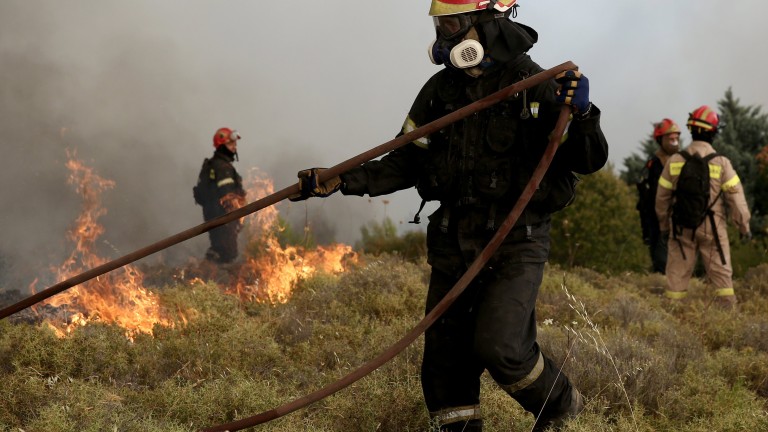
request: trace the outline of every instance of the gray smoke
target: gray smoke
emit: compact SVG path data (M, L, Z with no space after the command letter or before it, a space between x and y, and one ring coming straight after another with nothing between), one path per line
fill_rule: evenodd
M297 170L314 166L331 166L391 139L398 131L419 88L438 69L426 58L426 47L435 34L427 14L429 1L393 0L368 4L337 1L308 5L280 2L176 0L161 1L5 0L0 3L0 141L3 154L0 224L0 287L24 289L36 277L44 277L49 266L59 264L68 250L64 236L80 210L79 198L66 182L65 149L77 149L77 156L116 186L102 195L108 212L101 220L106 229L99 245L103 257L116 258L202 222L200 208L193 203L191 189L203 158L212 153L211 136L219 126L232 126L241 132L239 172L256 166L273 178L277 190L294 183ZM762 21L768 5L759 2L661 1L627 3L614 1L520 0L519 20L539 30L540 40L530 55L545 68L573 59L591 79L592 98L604 112L603 125L611 146L611 161L618 167L650 132L650 123L667 116L682 124L688 111L703 103L714 105L730 85L746 104L768 101L768 89L761 74L767 59L755 50L768 36ZM420 202L412 190L379 199L340 197L278 206L282 214L300 227L307 221L322 237L353 244L362 224L388 216L404 231L418 227L408 224ZM175 263L202 256L208 241L203 235L146 259Z
M191 193L202 159L212 154L211 136L219 126L235 127L243 135L237 167L242 174L256 166L272 177L278 190L295 182L295 171L310 166L330 166L393 137L410 103L409 98L364 108L382 111L380 123L373 125L364 113L363 101L380 99L387 85L357 87L358 94L351 94L346 75L376 77L370 58L359 64L347 64L358 50L338 50L347 38L337 30L347 24L333 12L295 14L278 5L266 6L249 2L91 2L11 1L0 4L0 72L2 113L0 128L4 165L0 173L4 206L0 219L0 288L24 290L33 279L39 277L38 289L51 283L49 267L60 264L70 249L64 235L80 212L80 198L67 182L66 149L72 150L103 178L115 181L115 187L102 195L107 214L99 220L106 229L98 244L100 256L116 258L202 222L200 208L194 204ZM363 200L333 199L325 201L279 205L282 214L299 227L309 223L319 240L354 242L363 223L384 216L383 207ZM208 244L205 234L146 259L176 263L201 256ZM297 39L291 29L315 35ZM348 31L364 32L366 26L361 22ZM408 92L417 91L417 79Z

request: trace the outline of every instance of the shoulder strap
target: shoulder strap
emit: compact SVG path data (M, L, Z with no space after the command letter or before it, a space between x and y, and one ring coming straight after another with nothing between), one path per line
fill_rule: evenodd
M207 158L205 158L202 164L201 169L199 176L201 180L205 179L210 180L214 180L215 178L215 173L212 178L211 176L213 170L211 164L211 159Z

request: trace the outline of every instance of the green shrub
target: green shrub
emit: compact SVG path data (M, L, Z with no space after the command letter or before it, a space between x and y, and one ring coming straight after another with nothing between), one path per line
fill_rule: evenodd
M372 221L368 225L361 227L362 240L358 244L356 248L365 254L378 255L385 253L396 254L408 261L415 262L422 260L426 257L426 234L421 231L410 231L398 237L396 227L390 218L385 218L381 224Z
M650 266L647 248L642 242L639 218L638 213L635 209L635 191L614 175L611 165L596 173L584 177L577 187L576 198L572 205L553 215L552 234L551 261L567 267L579 266L591 268L602 272L619 273L625 271L643 271Z

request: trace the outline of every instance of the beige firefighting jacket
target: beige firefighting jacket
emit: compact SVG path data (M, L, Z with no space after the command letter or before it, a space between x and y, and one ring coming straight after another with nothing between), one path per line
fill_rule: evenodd
M671 155L667 154L663 149L659 148L655 153L655 154L659 159L663 167L666 164L668 160Z
M718 156L709 161L710 175L710 204L717 196L721 189L723 193L712 208L715 214L715 222L718 227L724 229L726 225L726 217L725 202L730 210L730 216L742 235L750 232L749 223L751 216L745 197L743 186L729 159L724 156ZM669 232L671 225L671 211L673 200L673 195L682 167L685 163L685 159L679 154L675 154L670 157L665 166L659 181L656 200L656 210L661 232ZM684 150L691 154L698 154L703 157L716 152L710 143L702 141L694 141Z

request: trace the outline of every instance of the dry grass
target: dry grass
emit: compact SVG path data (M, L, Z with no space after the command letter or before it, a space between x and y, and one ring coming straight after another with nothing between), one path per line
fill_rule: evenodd
M300 284L287 305L241 304L212 283L158 288L163 303L171 310L184 310L190 322L171 328L156 328L155 334L128 342L119 328L106 325L89 325L68 339L58 339L46 328L2 320L0 333L0 431L189 431L253 415L293 400L338 379L383 351L408 331L422 317L428 269L425 263L414 264L384 256L371 259L341 276L319 275ZM610 277L585 269L566 270L549 266L540 294L538 313L541 347L558 363L588 398L586 412L567 427L567 431L719 431L768 430L768 264L751 270L735 286L741 301L739 312L725 312L711 307L711 293L702 281L692 282L690 301L673 307L658 292L664 281L659 276L630 273ZM300 411L253 429L269 431L425 431L429 419L422 401L419 377L421 339L391 362L337 394ZM482 394L487 431L528 431L534 420L484 376Z

